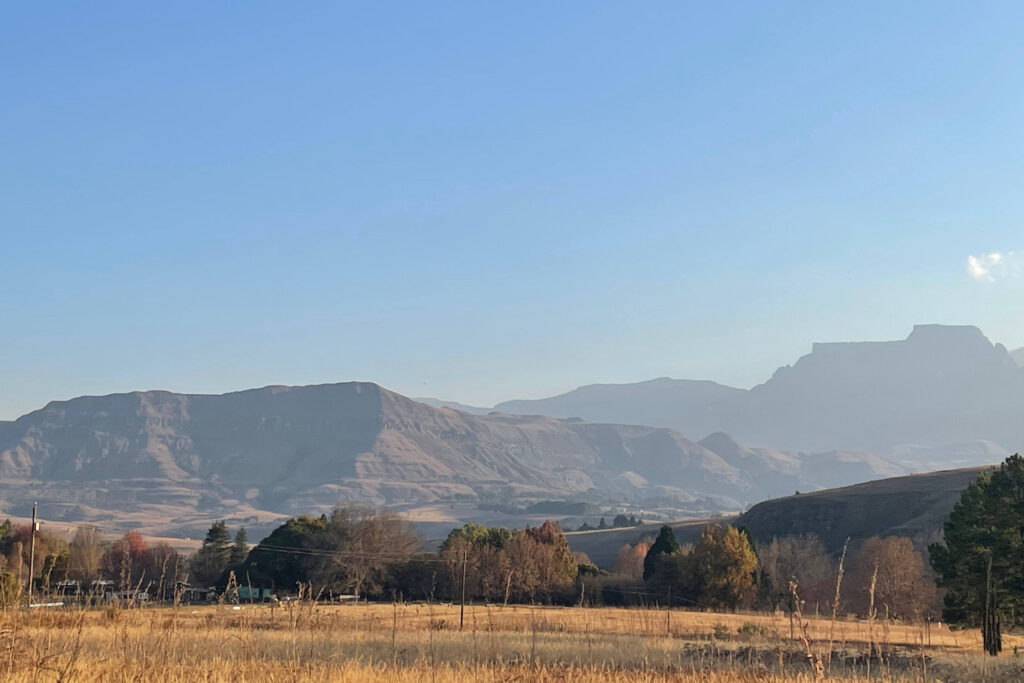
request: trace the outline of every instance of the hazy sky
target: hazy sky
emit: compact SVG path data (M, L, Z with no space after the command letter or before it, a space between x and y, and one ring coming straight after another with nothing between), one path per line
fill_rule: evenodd
M1019 2L823 3L672 3L660 3L151 3L7 3L0 27L0 419L12 419L53 399L139 389L215 392L265 385L371 380L398 391L481 404L548 395L585 383L673 376L752 386L809 350L812 341L904 338L915 322L970 323L1011 347L1024 345L1024 5Z

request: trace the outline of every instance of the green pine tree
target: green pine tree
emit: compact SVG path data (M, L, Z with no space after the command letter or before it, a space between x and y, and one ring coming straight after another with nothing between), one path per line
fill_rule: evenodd
M236 533L235 538L230 551L228 564L232 568L237 568L241 566L245 560L249 551L247 539L247 534L243 526Z
M943 617L949 622L981 627L985 651L996 656L1002 648L1001 632L1004 622L1016 627L1024 623L1024 531L1024 460L1019 454L1008 457L997 469L983 472L962 493L944 526L944 542L929 547L931 563L939 576L937 585L945 590Z
M199 585L208 586L216 584L229 567L229 562L232 549L232 542L231 535L224 520L217 520L209 529L201 547L192 558L191 565L193 578Z
M648 551L644 559L643 579L646 581L653 575L658 565L662 558L671 556L679 550L679 545L670 526L666 525L661 527L659 534L654 543Z

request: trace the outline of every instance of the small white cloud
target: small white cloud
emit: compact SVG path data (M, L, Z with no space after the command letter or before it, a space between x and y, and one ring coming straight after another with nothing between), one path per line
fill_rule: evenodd
M969 255L967 259L967 271L970 277L979 281L992 282L1007 277L1019 275L1024 267L1024 251L995 252L979 255Z

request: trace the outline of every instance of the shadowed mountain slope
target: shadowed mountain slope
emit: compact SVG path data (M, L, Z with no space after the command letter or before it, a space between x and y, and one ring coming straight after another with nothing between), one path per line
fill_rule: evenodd
M771 500L757 504L742 515L674 522L670 524L680 543L694 543L705 525L717 523L746 527L758 543L769 543L772 538L810 533L819 536L830 554L839 554L847 537L853 550L864 540L872 536L902 535L914 539L919 546L938 536L950 511L959 499L961 491L985 468L962 469L899 477ZM645 538L654 539L661 525L656 523L638 527L566 534L572 550L585 552L601 569L610 569L620 548L625 544L634 544Z
M887 479L762 502L753 506L735 522L747 528L758 542L768 542L774 537L810 533L819 535L829 552L837 553L848 536L854 545L871 536L903 535L913 538L927 537L938 532L963 490L984 468L967 468Z

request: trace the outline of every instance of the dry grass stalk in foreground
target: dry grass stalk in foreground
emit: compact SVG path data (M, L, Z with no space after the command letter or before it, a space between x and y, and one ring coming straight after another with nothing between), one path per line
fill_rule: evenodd
M0 679L14 681L287 681L340 680L449 683L476 681L754 681L815 680L816 674L807 664L806 647L821 647L828 638L811 643L815 631L826 635L830 625L805 622L808 646L780 636L773 618L675 611L670 625L660 610L468 607L465 630L458 631L458 606L402 605L319 606L308 603L272 609L266 606L133 609L110 608L86 611L10 612L0 616ZM921 680L925 670L947 680L970 680L980 658L956 652L956 648L929 648L926 662L921 639L916 649L892 647L887 655L892 680ZM860 681L865 671L866 647L848 644L834 655L832 678ZM1006 657L986 673L1018 681L1022 672ZM893 627L893 634L909 639L911 626ZM854 637L856 624L837 623Z

